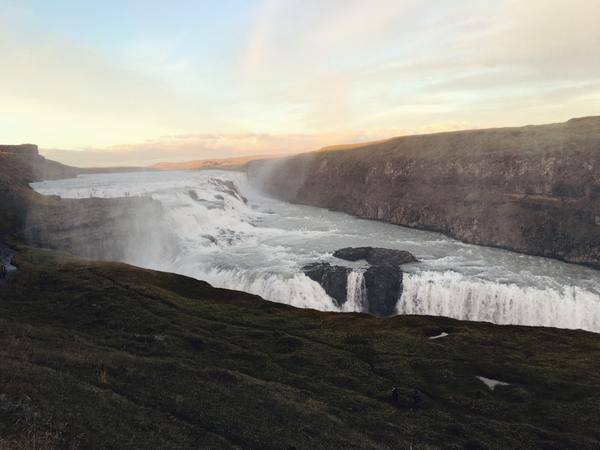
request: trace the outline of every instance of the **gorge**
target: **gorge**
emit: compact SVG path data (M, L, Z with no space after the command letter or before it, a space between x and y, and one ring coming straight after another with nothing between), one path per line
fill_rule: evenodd
M600 331L600 281L597 270L579 265L459 242L438 233L411 229L378 221L359 219L339 212L281 201L264 195L243 172L205 170L201 171L90 174L70 179L33 183L35 190L68 206L72 202L114 202L112 211L121 211L120 202L126 202L129 216L138 218L135 222L112 214L107 224L91 234L102 237L109 233L127 254L104 245L102 259L124 261L139 266L176 273L207 281L214 286L253 293L269 300L325 311L368 312L386 315L403 314L440 315L459 319L507 324L546 326ZM336 282L329 285L318 282L320 276L307 276L306 266L315 263L337 268ZM75 209L68 217L85 224L96 215L87 213L83 222ZM70 248L76 253L86 254L88 245ZM60 236L55 227L45 228L53 236ZM371 286L383 283L379 295ZM34 211L30 216L35 224L40 216ZM397 259L391 268L380 263ZM389 250L365 251L370 246Z
M595 448L599 438L597 412L599 341L595 333L538 326L598 330L598 272L585 266L463 243L434 232L411 229L315 207L284 202L263 194L246 172L218 171L96 173L45 161L34 149L6 147L0 150L0 241L0 256L18 271L0 290L0 367L0 442L20 448L38 446L50 448L93 447L99 442L115 447L131 441L143 447L188 448L203 442L219 448L260 447L267 441L281 447L313 448L316 441L335 447L385 448L418 446L468 448L532 447ZM384 260L401 266L402 288L391 318L357 313L371 310L365 274ZM325 263L344 269L346 302L337 305L323 288L301 271L309 263ZM262 297L218 286L260 293ZM424 401L415 408L414 392ZM478 321L529 326L500 326Z
M500 247L515 251L600 267L600 117L585 117L557 124L408 136L370 144L333 147L272 161L252 161L248 167L249 177L269 193L284 200L341 211L365 218L381 220L400 225L440 232L468 243Z

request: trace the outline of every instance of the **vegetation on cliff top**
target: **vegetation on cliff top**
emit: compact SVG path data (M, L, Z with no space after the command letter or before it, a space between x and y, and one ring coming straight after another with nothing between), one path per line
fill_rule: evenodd
M18 276L0 286L0 448L416 448L597 448L600 442L600 341L594 333L461 322L443 318L407 316L382 319L361 314L339 314L297 309L244 293L212 288L206 283L181 276L140 269L123 264L88 261L54 251L27 247L14 238L10 243L17 251ZM31 169L25 162L0 154L0 223L4 232L18 230L20 219L30 202L51 201L30 191ZM479 380L479 376L510 383L491 390ZM443 332L448 336L430 340Z
M562 123L499 128L464 130L404 136L372 142L324 147L320 152L340 152L340 157L349 158L358 157L363 158L372 156L376 159L400 157L423 158L448 158L490 154L494 153L507 154L518 152L529 154L543 154L555 150L570 152L577 152L595 150L600 139L600 116L593 116L571 119Z
M94 263L54 252L18 247L19 276L0 292L0 448L72 448L345 448L534 448L596 448L600 440L600 341L596 335L584 332L460 322L444 318L414 317L377 318L358 314L338 314L296 309L243 293L213 288L201 281L114 263ZM511 383L491 390L475 377L481 376ZM419 404L414 407L413 389L421 391ZM398 387L398 403L392 403L391 391ZM443 331L450 334L446 338L429 339Z

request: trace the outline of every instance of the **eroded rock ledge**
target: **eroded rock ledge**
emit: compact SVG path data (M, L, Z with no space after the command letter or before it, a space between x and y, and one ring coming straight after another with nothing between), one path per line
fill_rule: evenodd
M337 258L349 261L365 260L370 265L362 273L364 281L364 288L366 296L364 312L385 316L394 314L398 300L402 293L402 287L403 273L400 265L419 261L413 255L405 251L384 248L362 247L348 247L336 251L332 254ZM303 267L303 271L307 276L320 284L328 295L333 298L337 306L342 308L349 301L348 284L348 278L353 269L343 266L335 265L325 262L314 262Z
M160 203L150 198L135 197L111 198L62 199L57 196L44 196L32 190L29 183L46 179L65 178L76 176L85 170L71 167L46 159L39 155L37 146L30 144L18 145L0 145L0 235L14 236L31 245L69 251L74 254L92 259L140 261L158 261L174 247L172 237Z
M374 247L349 247L337 250L333 254L334 257L349 261L365 260L372 265L400 265L419 261L409 252L400 250Z
M74 254L92 259L120 261L158 261L167 256L175 246L161 204L153 199L145 197L106 198L63 199L56 196L47 196L40 202L32 203L28 209L23 236L28 243L38 246L69 251Z

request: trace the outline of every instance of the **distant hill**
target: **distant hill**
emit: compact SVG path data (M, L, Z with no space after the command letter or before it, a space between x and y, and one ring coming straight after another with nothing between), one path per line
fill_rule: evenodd
M179 162L161 162L149 166L150 169L163 170L179 170L202 169L212 168L227 169L234 169L239 168L251 161L273 159L281 156L279 155L271 155L255 155L235 157L219 159L208 159Z
M21 165L24 170L30 171L30 176L34 179L31 181L40 181L46 179L54 179L67 178L75 176L83 170L74 167L65 165L45 158L39 154L37 145L31 144L22 144L20 145L0 145L0 157L4 160L11 159L21 161Z

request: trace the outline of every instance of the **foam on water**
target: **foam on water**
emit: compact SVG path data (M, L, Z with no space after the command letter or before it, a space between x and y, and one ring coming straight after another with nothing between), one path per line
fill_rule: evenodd
M305 276L301 271L302 265L321 260L350 267L347 292L348 299L341 311L365 311L368 304L364 281L364 262L349 263L332 257L333 250L350 246L376 246L407 250L419 258L421 263L404 266L404 291L397 305L397 313L439 315L467 320L488 321L500 324L538 325L567 328L578 328L600 332L600 273L591 269L546 259L461 243L436 233L414 230L307 206L290 204L265 197L251 187L243 173L225 171L189 171L185 172L150 172L88 175L73 179L36 183L32 186L40 193L72 198L98 197L148 196L162 203L176 248L173 257L159 256L126 262L141 266L174 272L205 280L215 286L246 291L270 300L286 303L299 307L326 310L340 310L318 283ZM145 246L144 237L132 234L133 245ZM231 182L240 191L231 190Z
M579 328L595 331L600 331L600 299L598 295L575 286L564 286L559 290L549 287L542 289L517 285L513 283L506 284L466 277L460 273L448 271L442 272L425 271L417 273L404 274L404 289L397 307L398 314L412 314L446 316L462 320L485 321L501 324L533 325L566 328Z
M255 272L247 270L220 268L200 265L195 267L180 267L179 272L204 280L215 286L219 286L251 293L267 299L286 299L285 303L296 307L332 311L338 310L333 301L325 292L321 286L303 274L298 274L290 276L269 272Z
M368 305L368 301L364 277L364 272L361 270L353 270L348 274L347 293L347 301L342 306L342 312L362 312L367 310Z

